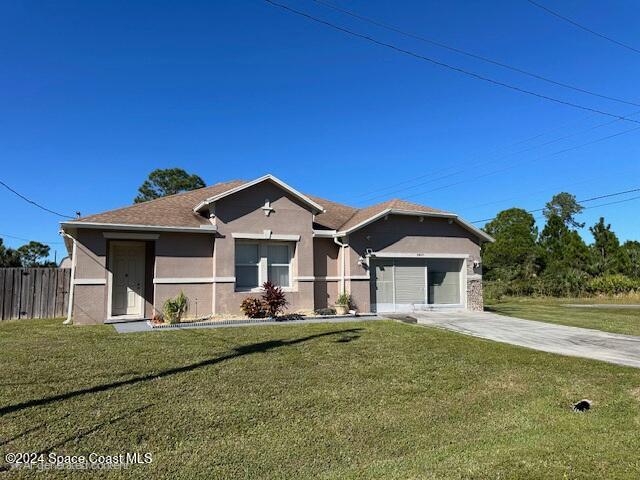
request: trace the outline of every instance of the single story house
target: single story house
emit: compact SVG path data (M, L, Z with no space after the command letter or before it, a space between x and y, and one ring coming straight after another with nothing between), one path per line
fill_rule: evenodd
M263 282L269 280L282 287L290 303L290 310L313 310L332 306L341 292L350 293L354 308L361 312L402 312L417 309L448 308L479 310L483 309L480 246L493 238L455 214L400 200L393 200L359 209L302 193L272 175L266 175L251 181L231 181L64 222L60 225L72 263L72 281L69 320L77 324L97 324L148 318L161 311L165 301L183 291L189 300L188 315L194 317L225 313L240 313L240 303L248 296L258 296Z

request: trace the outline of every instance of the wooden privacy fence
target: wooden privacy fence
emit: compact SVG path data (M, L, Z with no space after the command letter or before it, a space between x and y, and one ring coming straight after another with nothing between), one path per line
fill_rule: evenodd
M45 318L66 317L68 305L71 273L70 269L48 268L0 268L0 316L1 320L18 319Z

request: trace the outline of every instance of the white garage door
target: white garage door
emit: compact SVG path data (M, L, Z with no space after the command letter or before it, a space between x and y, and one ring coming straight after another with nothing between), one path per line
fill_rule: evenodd
M426 287L426 262L421 259L387 259L380 261L376 261L372 270L373 276L371 283L372 289L372 299L375 303L377 312L406 312L424 308L427 304Z
M376 312L408 312L416 310L422 310L432 306L462 306L463 299L461 292L461 269L464 261L457 259L386 258L373 260L371 264L371 300Z

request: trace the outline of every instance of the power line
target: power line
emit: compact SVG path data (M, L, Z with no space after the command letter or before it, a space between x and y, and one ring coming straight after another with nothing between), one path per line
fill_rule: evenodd
M32 241L32 239L25 238L7 234L1 233L0 234L0 238L5 237L9 238L23 241L28 242ZM38 241L38 242L43 244L52 246L57 245L61 245L65 242L48 242Z
M483 203L475 203L470 206L465 206L465 211L475 210L491 206L508 202L527 200L535 198L542 193L554 193L563 189L568 192L568 188L597 181L601 183L606 176L599 172L599 176L584 178L576 182L568 183L564 182L553 187L548 186L544 188L526 192L526 196L517 196L519 195ZM622 175L635 170L635 169L616 170L611 172L611 176L616 176L617 179Z
M376 26L441 48L503 68L558 86L593 96L629 105L640 106L640 103L633 102L590 91L579 87L558 81L543 76L499 61L454 47L411 32L405 31L399 28L389 24L357 13L351 10L346 9L338 5L322 0L311 0L314 2Z
M601 195L580 200L576 202L580 204L612 197L628 194L631 193L640 192L640 188L635 188L629 190L607 194ZM599 205L594 206L584 207L584 209L593 208L621 203L622 203L640 198L640 196L630 197L632 198L622 200ZM492 217L487 219L477 220L470 223L479 223L491 221L498 217ZM527 213L533 213L542 212L546 207L536 209L528 210L527 209Z
M571 134L556 138L543 143L522 149L515 152L511 152L490 160L477 162L467 165L463 168L442 176L432 177L428 180L411 186L401 188L381 194L367 197L363 200L373 200L403 191L409 190L461 174L467 173L469 168L474 167L480 167L494 163L500 160L524 153L568 139L580 134L606 126L611 125L619 120L613 120L607 122L595 125ZM416 180L437 174L445 172L450 169L441 170L413 178ZM528 162L526 161L517 163L517 165ZM640 111L630 114L637 115ZM626 131L632 131L636 128L634 128ZM407 181L402 183L409 183Z
M531 4L544 11L573 25L581 29L599 37L617 45L640 54L640 50L616 40L612 38L600 33L593 30L579 23L552 10L547 7L536 2L532 0L526 0Z
M482 81L535 97L547 100L556 103L622 120L640 124L640 121L616 114L570 102L529 90L497 80L445 63L415 52L378 40L371 36L359 33L295 9L283 4L278 3L272 0L262 0L273 6L347 34L387 48L400 53L452 70Z
M523 161L513 163L508 166L501 169L478 175L476 175L472 178L464 179L454 183L449 184L425 191L402 197L402 198L406 199L424 195L430 193L473 181L510 170L523 163L526 163L532 160L523 160ZM569 147L537 158L533 160L538 160L555 156L570 151L623 135L632 132L640 130L640 127L636 127L629 129L609 135L587 142Z
M362 201L369 201L383 196L387 196L395 192L387 192L385 191L428 177L432 177L434 174L438 174L446 172L452 169L453 167L443 169L413 177L393 184L389 184L385 187L376 189L376 193L383 192L387 193L379 195L372 196L370 191L365 192L355 195L355 198L367 197ZM608 122L591 127L585 130L581 130L574 134L559 138L537 145L519 151L506 153L486 162L483 161L470 164L466 168L489 163L538 148L569 138L577 134L614 123L620 120L613 120ZM553 132L560 130L564 131L564 128L558 127L512 143L505 148L512 147L535 140ZM443 178L440 177L423 183L407 187L399 190L410 189ZM564 127L577 122L573 121L562 124ZM640 111L636 111L628 115L633 116L640 113ZM584 120L597 116L593 114L585 118ZM456 174L463 172L459 170L454 173ZM479 157L479 155L474 155L474 157Z
M4 186L8 190L27 202L43 210L63 218L73 219L76 217L65 215L47 208L21 194L2 181L0 181L0 185Z

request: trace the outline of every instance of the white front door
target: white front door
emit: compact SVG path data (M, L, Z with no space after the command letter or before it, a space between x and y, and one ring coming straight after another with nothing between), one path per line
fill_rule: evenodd
M112 247L112 308L111 312L112 316L123 315L144 317L144 272L145 248L143 244L114 244Z

